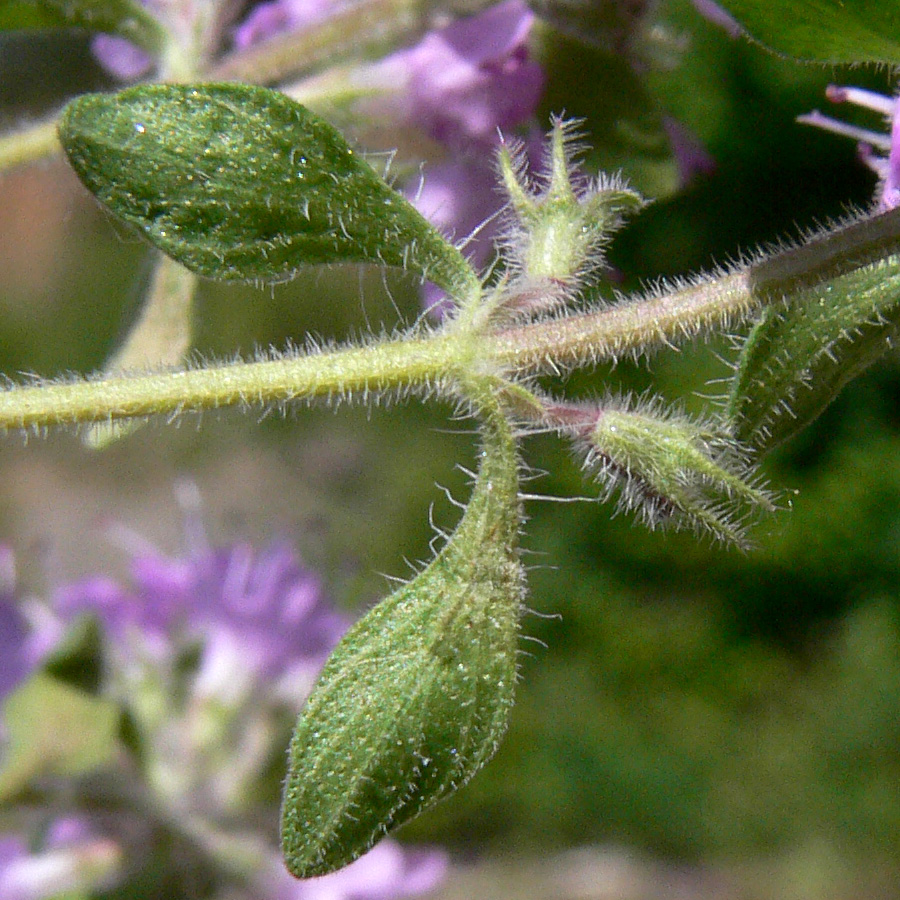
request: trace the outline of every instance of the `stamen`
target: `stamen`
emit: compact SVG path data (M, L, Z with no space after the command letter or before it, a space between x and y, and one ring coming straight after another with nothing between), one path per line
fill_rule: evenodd
M888 160L884 157L878 155L870 144L863 142L858 144L858 157L860 161L876 174L879 178L884 179L887 177L889 170Z
M836 103L846 102L890 116L894 113L894 98L869 90L856 87L829 85L825 92L827 99Z
M851 125L823 114L819 110L815 110L810 113L799 116L795 119L798 123L805 124L820 128L833 133L866 143L880 150L887 152L891 149L890 136L885 134Z

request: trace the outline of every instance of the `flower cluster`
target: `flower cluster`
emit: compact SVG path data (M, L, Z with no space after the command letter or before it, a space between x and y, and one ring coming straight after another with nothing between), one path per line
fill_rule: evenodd
M858 127L826 115L817 110L799 117L797 121L857 140L860 159L878 176L879 186L876 195L876 207L881 213L895 208L900 204L900 118L897 114L898 99L862 88L831 85L826 92L827 99L834 103L847 103L870 110L882 115L888 123L888 133Z
M196 514L189 514L186 552L177 558L163 554L128 532L118 532L132 547L131 576L127 585L102 575L59 586L48 603L16 597L12 553L3 547L0 556L0 645L5 652L0 700L22 687L75 624L90 616L102 626L104 670L97 697L120 708L130 724L132 754L123 752L111 768L94 775L93 793L83 797L77 780L47 805L58 813L49 824L37 825L24 813L18 832L0 836L0 898L41 898L128 882L161 839L186 841L186 848L172 864L179 866L178 883L186 884L211 867L221 873L222 896L270 897L274 900L389 900L430 891L443 877L447 863L444 852L428 848L405 849L389 840L337 875L298 883L284 868L278 848L268 837L277 814L277 785L270 784L272 762L280 755L291 720L329 652L349 625L349 618L329 604L318 578L303 566L286 544L276 543L257 551L245 542L219 548L209 544ZM139 782L122 803L115 786L136 776Z

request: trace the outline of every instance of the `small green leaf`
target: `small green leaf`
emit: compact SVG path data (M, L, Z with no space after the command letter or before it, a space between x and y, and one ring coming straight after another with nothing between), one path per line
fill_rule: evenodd
M784 304L770 306L752 330L743 349L727 405L736 438L764 453L806 428L835 398L845 385L893 347L900 327L900 257L893 257L793 295Z
M389 187L332 126L283 94L264 88L235 84L139 85L115 95L87 95L69 103L60 122L60 137L69 159L84 184L117 215L139 229L155 245L194 272L212 279L274 282L289 279L304 265L363 262L411 269L457 297L478 290L478 280L463 256L401 196Z
M0 799L10 797L23 788L34 778L45 775L72 776L92 771L108 762L116 752L119 710L115 704L81 692L47 675L38 673L7 697L3 707L3 715L7 736L6 750L0 768Z
M891 64L900 63L900 6L893 0L792 0L789 6L769 0L719 0L721 6L729 11L753 37L776 51L802 59L833 63L879 62Z
M523 571L516 552L519 512L515 449L505 421L501 433L488 436L473 497L458 527L438 556L421 574L380 603L347 633L326 665L300 717L292 740L282 816L283 853L289 870L298 877L320 876L353 862L385 834L465 784L494 753L506 728L514 697L518 623L523 594Z
M131 0L0 0L0 31L27 28L80 28L120 35L151 53L160 53L166 42L166 35L162 26L147 10L142 4Z

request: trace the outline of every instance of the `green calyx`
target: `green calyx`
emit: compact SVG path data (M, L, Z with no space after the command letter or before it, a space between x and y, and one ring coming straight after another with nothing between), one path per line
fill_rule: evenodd
M516 266L527 280L572 284L604 264L602 250L612 232L622 226L625 215L640 211L644 204L642 197L616 178L579 185L569 147L572 141L572 124L556 121L550 135L549 159L543 189L536 192L530 189L526 176L524 160L504 146L500 153L500 169L503 183L516 219L516 231L508 241Z
M525 580L516 549L520 515L516 453L509 427L498 411L489 420L475 490L461 522L439 555L416 578L387 597L351 628L330 657L300 716L292 741L282 809L282 845L287 868L299 878L323 875L347 865L367 851L382 836L465 784L493 755L505 730L514 699L518 626Z
M748 481L749 474L735 444L725 434L702 426L682 417L665 417L652 410L609 409L601 411L587 442L587 465L597 471L610 494L618 488L620 500L624 506L638 510L648 525L665 524L693 527L727 543L741 545L745 543L740 527L739 507L773 509L768 494Z

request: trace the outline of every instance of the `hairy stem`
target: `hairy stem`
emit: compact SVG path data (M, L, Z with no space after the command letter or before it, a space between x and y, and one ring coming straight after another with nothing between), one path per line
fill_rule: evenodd
M705 330L732 327L764 307L790 298L793 294L870 265L900 251L900 207L882 215L864 218L831 232L822 232L798 247L782 250L729 274L635 301L625 301L606 309L506 329L487 339L486 354L497 362L518 371L550 371L641 352L683 341Z
M90 380L10 388L0 394L0 428L21 428L117 421L123 419L239 405L266 404L324 397L366 400L370 393L414 387L425 388L438 378L452 376L466 354L459 341L436 335L299 356L152 374L114 374Z
M674 344L704 329L731 326L769 304L787 300L796 292L900 251L900 208L815 238L798 248L783 251L736 272L651 297L623 302L609 308L480 334L478 328L451 328L428 335L407 336L393 341L275 359L152 374L113 374L92 380L8 388L0 394L0 428L22 428L102 422L243 404L267 404L324 397L366 401L372 392L412 389L424 390L443 385L459 396L458 386L471 378L509 376L537 371L546 372ZM536 402L524 395L514 398L514 404Z

